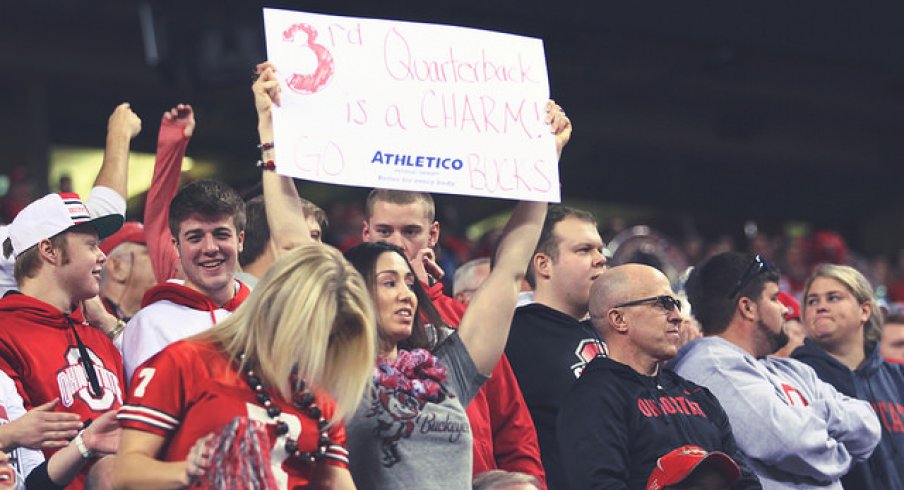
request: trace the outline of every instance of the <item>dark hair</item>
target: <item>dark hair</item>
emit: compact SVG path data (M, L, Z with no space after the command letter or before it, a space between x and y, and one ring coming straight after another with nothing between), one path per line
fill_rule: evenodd
M246 214L245 233L242 251L238 255L239 262L242 267L246 267L257 260L265 252L270 236L270 232L269 225L267 221L263 196L258 196L246 202L245 209Z
M178 242L179 236L179 229L182 222L194 213L210 219L226 215L232 217L237 233L244 231L246 219L244 202L236 191L224 183L214 180L205 179L193 182L182 188L173 199L170 205L169 216L169 226L172 234Z
M267 220L264 198L262 194L247 200L245 204L246 221L244 230L245 234L242 251L238 256L239 262L242 267L246 267L259 259L266 249L270 236L269 224ZM312 217L320 226L324 230L328 224L328 219L324 210L306 199L299 197L305 219Z
M771 268L752 277L733 298L729 296L755 259L753 255L736 252L726 252L713 256L694 268L687 281L686 288L688 299L692 307L692 313L700 324L704 335L720 334L726 330L733 317L738 300L743 297L759 300L767 282L779 282L779 273Z
M885 317L883 323L883 328L885 324L891 323L900 324L904 324L904 314L898 313L893 313L895 314L890 314Z
M554 261L558 259L558 254L559 238L553 232L556 224L568 218L573 218L590 223L596 226L597 222L594 216L589 212L561 205L554 205L549 207L537 245L529 262L525 278L532 288L536 288L536 280L533 262L533 257L540 253L548 256Z
M433 304L420 282L416 279L413 290L418 301L417 311L414 317L414 323L411 336L398 344L400 348L408 350L416 348L422 348L431 350L438 345L445 336L443 331L446 325ZM395 253L404 259L411 271L411 267L402 249L385 241L378 242L365 242L355 246L344 253L345 257L358 271L364 278L366 284L372 295L376 288L376 264L380 256L385 253ZM433 327L433 338L427 331L425 321Z

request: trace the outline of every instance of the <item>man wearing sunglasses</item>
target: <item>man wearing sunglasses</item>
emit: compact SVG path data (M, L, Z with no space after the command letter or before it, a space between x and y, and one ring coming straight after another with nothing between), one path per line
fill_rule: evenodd
M681 322L680 301L676 299L667 278L658 270L642 264L626 264L609 270L593 283L590 305L591 321L606 341L610 356L594 358L564 398L558 418L558 438L561 457L572 489L644 488L659 458L674 449L691 444L707 450L725 452L741 466L741 479L733 489L760 489L758 480L737 450L727 416L714 396L708 391L662 367L662 363L674 357L678 350Z
M763 257L731 252L716 255L696 268L689 278L687 287L693 313L701 324L705 337L685 346L674 362L673 368L683 376L710 389L719 399L729 416L739 448L745 454L766 488L773 489L823 488L842 489L840 478L848 472L852 464L867 459L879 441L880 427L875 414L866 402L847 397L819 379L811 368L795 360L770 356L789 339L783 329L787 309L779 300L778 273Z

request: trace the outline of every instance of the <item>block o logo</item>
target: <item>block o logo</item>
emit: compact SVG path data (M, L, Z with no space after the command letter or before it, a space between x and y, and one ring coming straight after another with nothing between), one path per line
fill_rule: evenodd
M304 33L307 37L307 47L312 50L318 63L313 73L305 74L293 73L287 81L288 87L296 93L307 95L315 93L324 87L331 79L334 72L334 59L326 47L316 43L317 33L315 28L307 24L300 23L291 26L283 32L283 40L287 42L294 42L297 34Z

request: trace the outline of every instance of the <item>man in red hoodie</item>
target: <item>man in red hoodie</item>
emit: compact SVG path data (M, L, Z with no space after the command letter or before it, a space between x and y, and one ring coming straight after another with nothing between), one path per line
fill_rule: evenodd
M171 343L206 330L232 313L250 293L249 288L235 278L244 236L245 214L244 202L234 190L225 184L212 180L200 180L187 185L176 194L169 207L169 224L185 280L171 279L148 290L142 302L142 308L130 320L123 333L122 350L126 373L128 380L139 365Z
M111 214L93 218L77 194L49 194L31 203L18 214L8 228L9 238L3 242L3 254L15 257L15 278L20 290L9 292L0 302L0 368L13 380L27 410L59 399L56 410L79 414L84 422L95 419L106 412L121 407L123 386L122 363L119 353L102 329L87 324L81 312L81 303L98 295L100 271L106 257L99 247L100 240L112 234L123 225L123 215ZM83 458L92 457L88 448L81 444ZM108 315L102 320L116 322L115 318ZM72 484L77 488L84 483L79 479ZM108 330L111 325L94 325ZM48 458L53 451L48 449L44 452Z

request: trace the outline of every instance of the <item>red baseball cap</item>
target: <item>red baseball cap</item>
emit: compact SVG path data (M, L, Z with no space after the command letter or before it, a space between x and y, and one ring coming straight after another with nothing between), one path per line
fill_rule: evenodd
M783 291L778 292L778 300L790 310L784 317L785 320L791 320L793 319L800 320L800 304L794 297Z
M646 490L659 490L682 482L701 466L709 466L717 470L733 484L740 479L740 468L731 457L724 453L718 451L708 452L699 446L687 445L673 450L658 459L656 466L652 472L647 484Z
M124 223L119 230L102 241L99 248L107 255L115 248L122 243L129 243L146 244L143 224L139 222L131 221Z

